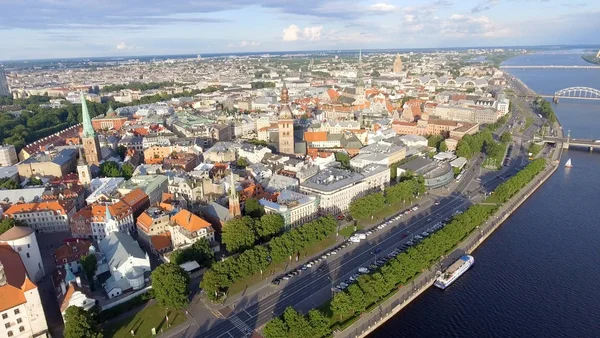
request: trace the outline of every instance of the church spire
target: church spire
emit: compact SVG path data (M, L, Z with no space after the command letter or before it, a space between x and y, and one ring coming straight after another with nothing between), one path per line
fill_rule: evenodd
M91 120L84 95L82 91L80 94L82 107L82 115L83 133L83 137L86 138L94 137L95 135Z
M283 82L283 85L280 98L280 102L282 105L290 103L289 102L289 95L288 90L286 86L285 82Z
M359 57L357 73L357 86L364 87L363 73L362 66L362 50L359 50Z
M241 209L239 200L239 196L236 190L234 178L233 174L233 170L230 175L230 184L231 186L229 194L229 213L231 217L236 217L241 216Z

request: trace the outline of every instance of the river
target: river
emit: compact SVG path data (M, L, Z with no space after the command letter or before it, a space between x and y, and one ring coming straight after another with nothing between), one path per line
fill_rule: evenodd
M527 201L481 246L474 252L475 266L445 291L431 288L371 334L370 338L410 337L600 337L600 211L600 152L590 153L584 150L570 150L564 153L562 163L571 157L574 167L570 169L560 166L553 176ZM532 89L541 94L551 94L566 87L583 86L600 89L600 70L566 69L511 69L511 73L519 78ZM565 131L570 129L572 138L587 138L600 139L600 101L571 100L563 99L554 109ZM505 65L585 65L579 50L568 53L553 54L549 53L521 56L505 61Z

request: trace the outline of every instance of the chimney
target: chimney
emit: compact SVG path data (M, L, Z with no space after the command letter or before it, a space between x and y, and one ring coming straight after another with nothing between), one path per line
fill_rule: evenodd
M0 261L0 287L6 285L7 283L4 267L2 263Z
M76 280L77 286L81 288L82 287L81 283L81 279L78 275L76 278Z

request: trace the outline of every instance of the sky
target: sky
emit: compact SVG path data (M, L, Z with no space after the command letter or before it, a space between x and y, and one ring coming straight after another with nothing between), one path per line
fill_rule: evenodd
M77 57L284 51L355 49L385 49L537 45L600 44L600 0L370 0L162 0L0 0L0 60L39 59Z

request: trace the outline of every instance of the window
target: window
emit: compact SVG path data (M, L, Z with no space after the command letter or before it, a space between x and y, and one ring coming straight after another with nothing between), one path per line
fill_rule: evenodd
M22 323L22 319L21 318L17 318L17 324L18 324Z
M12 337L13 336L13 332L12 331L8 331L7 334L8 337Z
M24 326L20 326L22 327L19 327L19 331L22 332L25 330Z
M2 315L2 319L6 319L8 316L8 314L7 313L3 313Z
M5 323L5 328L9 328L10 326L10 321L9 323Z
M20 311L19 309L15 309L14 312L15 315L17 315L21 312Z
M21 252L22 250L21 246L20 248L19 246L17 249L18 252Z
M30 258L30 254L28 253L26 253L26 257L29 258Z
M27 247L30 248L30 244L27 244Z

